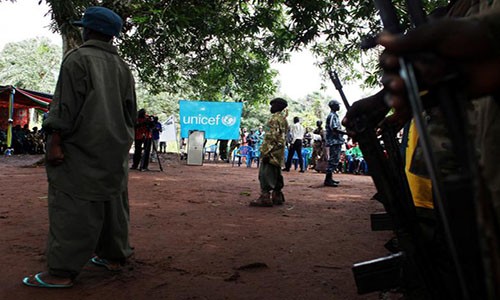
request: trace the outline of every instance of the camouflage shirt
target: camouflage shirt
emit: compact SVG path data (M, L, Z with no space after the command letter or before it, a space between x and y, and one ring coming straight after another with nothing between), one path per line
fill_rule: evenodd
M264 137L264 140L260 148L261 154L261 158L269 158L269 163L280 167L284 159L285 139L286 133L288 126L287 119L286 121L287 111L285 110L273 114L267 124L268 128Z

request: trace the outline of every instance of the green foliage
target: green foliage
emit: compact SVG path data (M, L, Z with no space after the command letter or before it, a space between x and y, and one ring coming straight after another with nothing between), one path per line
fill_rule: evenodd
M143 87L149 90L140 93L139 102L156 114L169 114L177 110L177 100L184 99L223 101L240 101L245 103L245 110L250 113L244 116L244 121L250 128L265 121L263 112L269 109L261 106L276 94L275 72L271 68L270 62L286 62L289 52L307 47L315 53L326 78L327 70L335 69L344 82L363 80L367 86L377 85L379 79L376 58L380 49L361 53L359 45L364 36L375 34L382 29L372 1L359 0L341 1L319 0L284 0L272 1L250 0L190 0L182 1L160 0L70 0L45 0L50 5L54 28L63 35L65 51L77 46L81 41L79 30L70 24L72 20L80 19L86 6L100 5L114 9L125 21L124 30L117 43L123 56L136 70ZM304 99L308 109L304 118L311 121L319 116L314 96ZM395 4L404 24L408 24L407 13L402 0L395 0ZM433 8L448 2L443 0L433 1L425 0L424 4L428 12Z
M179 111L179 106L178 102L181 98L179 96L170 94L163 92L157 94L153 94L148 91L144 86L145 85L139 83L137 86L136 92L138 109L145 108L148 114L158 116L160 120L164 120L171 115L178 115Z
M241 126L246 128L250 130L255 129L262 125L263 126L266 124L270 117L270 107L268 103L260 103L252 104L244 101Z
M54 92L57 77L62 56L60 47L52 44L48 38L39 38L35 39L30 39L15 43L8 43L0 54L0 83L3 85L11 85L32 90L50 93Z
M318 92L315 92L302 99L286 99L289 103L288 112L289 110L289 115L288 119L290 124L295 116L299 117L304 128L308 127L314 129L316 126L316 121L320 120L324 121L330 110L327 105L330 99L324 95Z
M310 45L311 49L319 58L319 65L324 72L335 69L341 78L346 81L363 80L366 86L373 86L377 84L379 76L379 71L376 63L380 48L366 52L361 51L360 46L362 40L367 36L373 36L382 30L380 19L372 1L360 0L341 1L313 0L309 1L289 0L284 2L288 9L291 21L290 29L295 39L293 44L296 48L306 45ZM407 9L403 0L395 0L393 2L400 17L403 28L410 28ZM434 1L426 0L422 3L427 14L437 7L446 5L449 1L443 0Z
M327 104L330 99L320 92L315 92L300 99L292 99L285 96L280 96L288 101L288 120L290 124L295 116L299 117L301 120L301 124L305 127L315 128L316 120L324 120L329 112ZM270 117L270 107L268 103L266 104L261 103L255 104L245 103L243 111L242 122L242 127L245 127L249 129L256 129L260 125L265 125Z
M121 51L136 68L141 78L154 92L165 91L172 93L182 93L191 98L261 102L266 101L276 90L273 80L275 73L270 68L270 58L281 57L287 44L284 37L279 45L272 42L276 31L284 33L282 6L277 3L257 1L202 1L198 0L178 1L167 1L157 0L147 2L135 1L128 7L130 15L126 27L134 34L124 35L120 43Z

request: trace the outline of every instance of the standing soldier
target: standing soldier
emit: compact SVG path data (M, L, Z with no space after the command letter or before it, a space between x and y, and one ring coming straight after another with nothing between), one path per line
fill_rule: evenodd
M284 180L281 171L281 164L284 159L285 141L285 137L288 126L286 119L288 112L284 109L288 106L286 100L279 98L275 98L270 102L272 115L268 123L269 131L265 134L263 143L260 149L261 153L261 162L259 170L259 178L261 193L259 198L250 202L250 206L270 207L283 204L284 200L284 196L281 190L284 186Z
M340 108L340 103L335 100L331 100L328 104L331 110L326 120L326 133L325 138L326 142L326 146L329 147L329 153L328 166L326 172L326 176L324 182L325 186L337 187L339 185L339 181L333 180L332 175L333 171L337 168L340 158L341 147L344 142L343 134L344 134L341 130L341 124L337 113Z
M132 73L126 63L121 59L112 43L113 36L118 36L122 27L122 20L115 12L103 7L90 7L85 12L83 19L73 24L83 27L84 44L66 55L62 63L50 113L43 125L48 135L47 143L46 166L48 181L49 236L47 246L47 270L24 278L23 283L29 286L49 288L67 288L72 286L75 279L89 261L110 270L117 270L133 252L129 244L128 164L129 150L133 140L136 113L135 83Z

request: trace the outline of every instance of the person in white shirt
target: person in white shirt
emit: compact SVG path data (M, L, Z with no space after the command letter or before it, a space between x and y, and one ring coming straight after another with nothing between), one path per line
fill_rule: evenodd
M290 126L291 143L288 149L288 155L284 170L283 171L289 172L294 154L296 151L298 157L300 168L300 172L302 173L305 171L303 167L302 146L302 140L304 136L305 132L304 128L300 123L299 117L294 117L294 124Z

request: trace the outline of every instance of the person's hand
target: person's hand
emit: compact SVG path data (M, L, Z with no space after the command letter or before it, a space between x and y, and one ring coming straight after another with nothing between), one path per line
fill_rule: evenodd
M385 102L385 91L382 90L374 95L354 102L346 114L342 121L342 125L346 126L347 134L352 137L355 137L357 133L369 128L375 128L384 118L390 109Z
M64 155L61 144L61 138L60 133L56 132L51 133L53 134L48 135L46 148L47 146L47 162L52 165L57 166L62 164L64 160Z
M405 35L394 35L385 32L379 35L376 42L385 47L385 51L380 57L380 64L384 71L384 86L389 92L391 105L397 110L407 105L403 82L397 71L399 67L399 57L404 56L411 61L414 66L420 86L424 89L431 89L437 86L442 82L443 78L458 75L461 79L459 88L463 89L470 97L476 97L497 91L500 84L500 59L495 52L495 48L486 28L478 19L464 19L446 19L427 24L410 31Z

